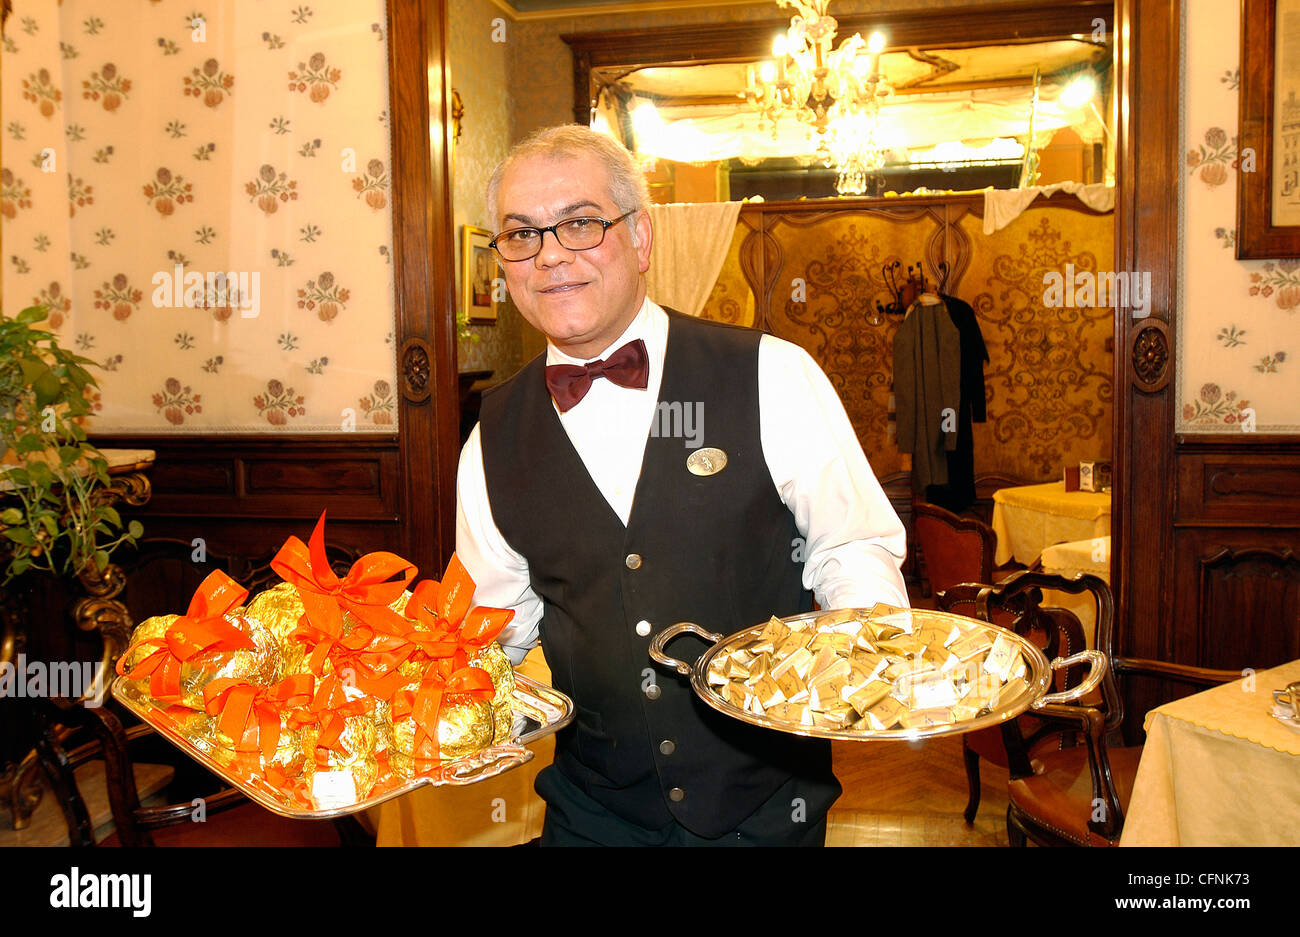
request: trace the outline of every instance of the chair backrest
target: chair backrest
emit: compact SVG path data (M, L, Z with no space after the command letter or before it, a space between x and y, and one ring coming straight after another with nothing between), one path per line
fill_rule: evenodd
M991 583L996 541L992 528L977 519L961 517L935 505L919 502L914 505L913 530L925 560L925 570L933 591L937 593L960 583Z
M997 584L985 586L965 584L952 587L938 597L938 603L944 610L1008 627L1039 646L1048 658L1067 657L1087 647L1083 628L1076 616L1066 609L1043 606L1042 589L1049 589L1074 594L1091 593L1097 605L1095 648L1105 654L1109 663L1113 653L1114 604L1109 585L1099 577L1081 574L1070 578L1034 571L1020 571ZM1117 728L1124 716L1113 668L1108 667L1101 688L1107 731ZM1052 686L1057 691L1073 688L1083 681L1086 670L1082 665L1057 672Z

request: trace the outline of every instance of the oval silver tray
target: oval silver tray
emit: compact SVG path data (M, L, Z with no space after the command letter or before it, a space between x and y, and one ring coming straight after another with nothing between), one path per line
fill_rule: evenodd
M706 681L710 662L754 640L768 626L768 621L724 638L690 622L675 623L657 634L651 644L649 655L656 663L673 668L680 674L689 677L693 690L706 704L724 714L747 723L792 734L829 739L859 741L895 739L906 740L960 734L999 724L1050 703L1066 702L1086 696L1100 683L1108 664L1104 653L1088 650L1049 662L1040 649L1016 633L982 621L935 610L897 608L879 605L870 610L852 609L860 615L878 616L909 611L918 629L928 622L958 624L967 630L983 632L990 642L1002 635L1015 642L1026 667L1025 677L1004 683L997 705L987 712L969 719L920 727L881 730L832 728L809 726L749 712L727 701ZM688 632L714 643L691 665L666 655L665 648L669 641ZM1079 686L1061 693L1048 694L1053 671L1087 662L1091 670ZM784 623L805 623L840 610L823 610L781 618Z
M189 742L159 710L146 704L127 688L128 678L120 676L113 681L111 692L115 699L182 752L263 807L279 815L296 819L327 819L366 810L424 786L467 785L481 782L527 763L535 754L525 746L566 726L575 717L572 702L565 694L516 672L514 697L515 735L511 742L495 745L463 758L448 762L431 774L406 780L375 795L349 804L325 809L306 809L259 775L237 773L221 765ZM377 785L386 782L382 775Z

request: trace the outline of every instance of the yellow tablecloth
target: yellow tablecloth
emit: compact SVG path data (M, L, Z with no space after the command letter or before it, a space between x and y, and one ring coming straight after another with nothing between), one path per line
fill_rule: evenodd
M421 845L434 846L470 845L477 846L509 846L527 842L541 835L545 805L532 788L538 773L553 761L554 736L547 736L530 746L536 756L528 763L489 780L466 786L424 787L369 811L369 823L377 828L377 846ZM539 646L518 666L517 671L546 684L551 685L551 675Z
M1111 494L1107 492L1065 491L1063 480L1044 484L1004 488L995 492L992 525L997 537L996 564L1001 565L1013 558L1028 566L1040 557L1045 547L1058 543L1108 536L1110 532Z
M1043 572L1069 578L1079 574L1092 574L1109 583L1111 539L1106 537L1056 544L1046 547L1041 554ZM1044 605L1068 609L1078 618L1083 628L1089 648L1095 648L1096 602L1090 593L1073 594L1056 590L1044 590Z
M1272 717L1272 691L1300 678L1300 660L1153 709L1146 717L1147 737L1121 839L1121 846L1148 845L1300 845L1300 732Z

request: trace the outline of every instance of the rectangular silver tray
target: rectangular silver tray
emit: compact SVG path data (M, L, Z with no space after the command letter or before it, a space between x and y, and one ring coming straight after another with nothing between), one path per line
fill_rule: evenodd
M117 677L110 691L116 700L178 749L259 805L281 816L298 819L327 819L368 809L424 786L467 785L481 782L524 764L533 759L533 752L525 746L565 727L575 717L572 702L565 694L516 672L513 705L515 719L513 740L447 763L430 775L413 778L381 793L348 805L326 809L305 809L260 777L236 774L196 748L153 708L146 706L125 690L127 677Z

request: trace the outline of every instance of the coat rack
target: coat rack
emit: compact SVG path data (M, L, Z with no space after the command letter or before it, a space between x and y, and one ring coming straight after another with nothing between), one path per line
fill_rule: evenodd
M914 265L909 265L906 269L906 279L901 279L902 263L898 259L881 267L882 277L893 298L889 304L883 304L877 299L876 304L877 312L882 316L905 316L911 305L920 294L929 291L923 264L920 260ZM941 294L945 292L949 273L949 264L945 261L940 261L937 265L940 277L936 292ZM871 324L879 324L880 320L876 320Z

